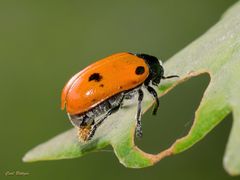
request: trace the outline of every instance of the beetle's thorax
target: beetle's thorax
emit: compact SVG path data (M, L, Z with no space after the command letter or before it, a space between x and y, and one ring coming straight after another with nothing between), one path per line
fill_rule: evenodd
M149 68L149 75L145 82L146 86L151 80L152 82L152 84L156 86L160 83L161 79L162 78L164 74L164 70L161 64L161 61L159 60L155 57L150 55L144 54L134 54L137 56L141 58L145 61Z

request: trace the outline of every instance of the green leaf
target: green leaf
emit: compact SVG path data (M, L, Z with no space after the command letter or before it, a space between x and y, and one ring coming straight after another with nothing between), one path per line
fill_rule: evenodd
M240 84L239 80L240 74L240 1L228 11L218 23L202 36L173 57L164 64L166 75L176 74L180 75L180 79L164 80L158 90L160 96L165 94L174 87L192 77L197 76L203 73L208 73L211 79L198 108L195 113L195 117L194 122L187 136L177 140L172 146L156 155L146 153L135 146L134 140L136 105L136 100L130 102L117 113L110 116L99 128L91 141L84 143L78 142L77 133L75 129L70 130L36 147L30 151L24 156L23 161L27 162L45 160L72 158L79 157L90 152L96 151L108 145L112 146L116 155L124 166L134 168L140 168L150 166L156 163L165 157L179 153L188 149L200 140L218 124L230 113L233 112L233 125L227 146L224 158L224 166L228 173L232 175L240 175ZM145 112L152 105L153 101L150 96L146 96L143 103L143 108Z

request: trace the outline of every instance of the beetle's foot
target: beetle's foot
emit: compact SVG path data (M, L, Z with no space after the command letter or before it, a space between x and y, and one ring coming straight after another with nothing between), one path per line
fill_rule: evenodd
M91 136L90 138L92 131L92 126L82 126L78 128L78 133L79 141L84 142L85 142L91 139Z
M93 125L92 127L91 125L91 129L90 132L89 132L87 137L86 140L87 141L91 140L93 137L97 128L97 127Z

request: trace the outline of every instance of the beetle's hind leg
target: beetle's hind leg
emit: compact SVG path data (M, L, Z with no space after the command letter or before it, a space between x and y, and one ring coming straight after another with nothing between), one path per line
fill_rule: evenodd
M114 113L118 111L120 107L120 103L119 105L115 107L108 111L106 115L105 115L99 120L94 124L93 125L89 134L87 140L91 140L95 133L95 132L97 129L103 122L107 117Z
M95 133L95 132L97 129L103 122L107 117L116 112L120 109L122 102L124 98L124 94L123 94L121 95L120 96L119 102L116 97L116 101L118 101L117 103L117 105L115 101L110 102L110 106L113 106L103 117L100 118L102 119L97 120L97 122L93 124L90 132L88 136L87 140L91 140ZM114 103L114 106L113 105Z

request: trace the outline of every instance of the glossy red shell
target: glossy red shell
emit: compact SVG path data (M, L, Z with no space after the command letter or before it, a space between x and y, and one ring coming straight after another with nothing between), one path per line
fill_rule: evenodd
M63 110L66 105L66 109L69 114L78 114L83 113L94 107L112 96L123 91L129 90L134 88L141 84L145 81L149 74L149 69L147 65L144 60L132 54L128 53L118 53L105 58L94 63L90 65L72 77L67 83L64 88L62 92L61 101L61 106ZM140 74L136 74L136 67L144 67L144 72ZM99 79L90 78L94 74L99 74Z

